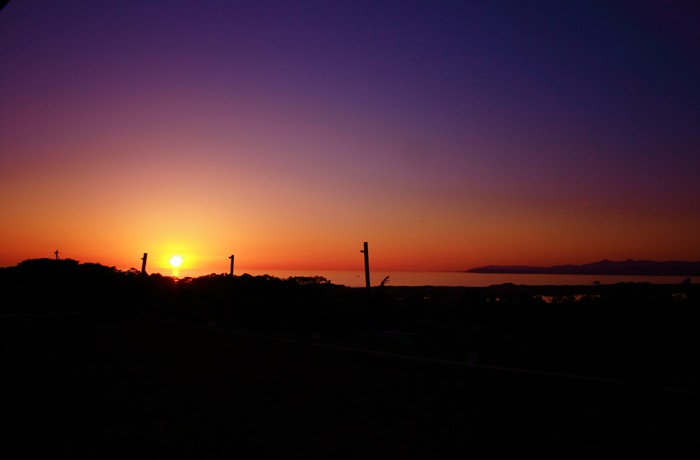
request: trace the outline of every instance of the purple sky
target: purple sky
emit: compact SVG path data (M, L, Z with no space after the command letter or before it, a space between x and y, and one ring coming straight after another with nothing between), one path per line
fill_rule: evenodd
M375 241L388 267L456 269L491 263L581 263L604 258L700 259L700 7L684 2L565 1L561 2L263 1L23 1L11 1L0 13L0 63L0 210L12 221L2 232L3 266L61 246L85 261L99 259L111 265L123 264L116 254L98 248L117 245L120 252L139 253L161 237L164 251L190 251L204 260L220 251L246 251L251 264L348 266L362 240ZM224 246L226 238L213 228L229 228L235 241L220 249L193 242L204 239ZM160 223L166 214L182 223L180 230L164 229ZM71 238L93 224L85 247ZM45 211L57 208L68 223L59 224ZM117 222L135 222L127 236ZM146 196L147 204L131 209L138 196ZM305 247L304 256L288 247Z

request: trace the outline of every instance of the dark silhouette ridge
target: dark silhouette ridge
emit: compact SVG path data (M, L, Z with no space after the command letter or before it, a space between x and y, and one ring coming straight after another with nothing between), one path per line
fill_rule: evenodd
M580 265L561 265L545 267L537 266L487 266L472 268L466 272L472 273L530 274L574 274L597 275L619 275L642 276L700 276L700 261L665 261L635 260L629 259L624 261L616 261L604 260L592 263Z
M46 313L66 310L89 315L138 315L237 329L262 330L291 337L321 337L323 341L342 343L353 340L382 349L450 359L468 352L477 352L480 363L570 372L621 378L623 367L632 361L620 358L622 353L643 354L652 336L660 339L656 351L669 348L671 354L687 357L700 352L693 327L700 326L698 286L688 280L671 286L642 283L596 284L584 286L526 286L506 284L483 288L455 287L414 287L388 286L385 279L379 286L368 289L336 285L322 276L279 278L268 276L213 274L196 278L178 279L157 274L145 275L134 268L127 271L71 259L33 259L0 270L0 287L4 301L1 314ZM412 339L401 343L374 337L372 332L401 331ZM647 329L648 334L633 335L635 328ZM368 307L372 327L367 329Z
M0 356L5 364L4 394L14 394L8 413L18 419L18 433L43 433L47 443L25 443L26 449L45 449L48 458L75 457L125 456L136 451L156 455L163 452L190 457L230 457L243 452L304 455L353 453L364 458L417 456L423 458L450 453L522 453L522 449L550 449L561 458L601 458L621 452L675 459L675 453L700 454L697 438L700 383L700 285L686 282L671 285L643 283L577 286L531 286L507 284L484 288L391 286L385 281L370 290L375 330L367 332L366 289L336 285L322 277L289 277L218 274L181 279L65 259L36 259L0 269ZM658 436L638 437L639 429L654 431ZM383 354L364 354L347 349L379 352Z

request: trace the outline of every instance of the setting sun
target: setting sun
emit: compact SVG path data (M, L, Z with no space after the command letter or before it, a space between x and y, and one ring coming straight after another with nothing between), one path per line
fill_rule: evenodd
M177 255L176 255L172 257L171 257L169 261L170 265L174 268L176 268L180 267L183 261L183 259L181 256Z

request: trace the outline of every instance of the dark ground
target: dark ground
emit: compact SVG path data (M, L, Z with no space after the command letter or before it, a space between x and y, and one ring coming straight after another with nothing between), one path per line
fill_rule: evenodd
M305 458L504 458L513 456L604 459L613 458L700 458L700 398L692 394L653 391L629 385L583 381L470 368L464 365L437 364L260 338L224 331L140 318L73 316L0 318L4 449L17 448L18 455L3 458L249 458L261 456Z

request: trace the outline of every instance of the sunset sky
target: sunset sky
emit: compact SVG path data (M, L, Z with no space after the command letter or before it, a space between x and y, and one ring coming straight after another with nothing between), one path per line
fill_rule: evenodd
M368 241L373 267L396 270L463 270L479 265L585 263L603 259L700 260L700 6L674 1L354 1L12 0L0 12L0 267L32 258L60 256L122 268L138 267L144 251L155 271L176 253L184 257L183 268L227 273L231 253L240 268L319 269L362 269L362 242Z

